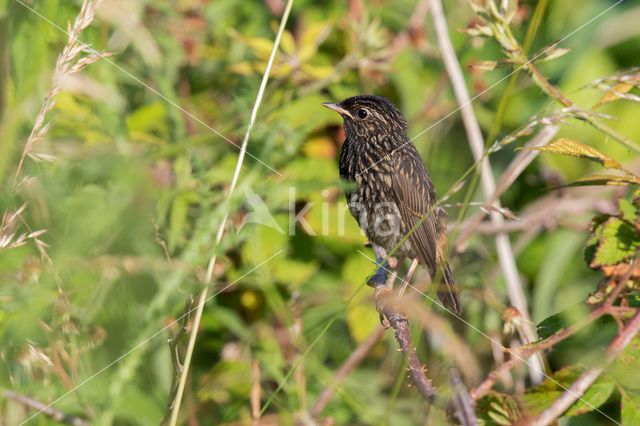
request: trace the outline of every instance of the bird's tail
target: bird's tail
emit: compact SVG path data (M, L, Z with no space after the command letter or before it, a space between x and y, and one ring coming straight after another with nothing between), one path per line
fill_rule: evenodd
M439 298L445 307L457 314L461 314L461 304L458 290L448 263L445 263L443 270L443 280L444 284L439 286L437 294Z

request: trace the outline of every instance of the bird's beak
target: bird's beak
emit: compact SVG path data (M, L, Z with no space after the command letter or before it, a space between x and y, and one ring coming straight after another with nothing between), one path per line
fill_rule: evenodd
M337 112L341 115L343 116L347 116L353 119L353 116L346 110L339 105L341 104L335 103L322 103L322 105L328 108Z

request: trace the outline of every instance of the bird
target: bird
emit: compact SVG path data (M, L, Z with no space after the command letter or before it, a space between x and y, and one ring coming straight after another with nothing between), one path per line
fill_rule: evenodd
M457 314L461 314L461 305L458 291L451 269L445 259L447 215L446 211L436 203L435 188L424 162L417 149L407 134L407 121L397 107L388 98L372 95L361 95L348 98L338 103L322 103L323 106L335 111L342 116L345 136L339 159L339 173L341 178L352 184L345 191L349 211L356 220L371 244L379 264L395 246L401 243L394 255L398 255L399 261L386 263L391 267L391 275L387 278L388 269L383 267L370 279L369 284L375 287L383 285L393 286L397 271L405 258L413 259L402 289L402 293L418 263L426 267L432 280L440 276L444 284L438 286L437 294L445 308ZM405 242L400 241L416 226Z

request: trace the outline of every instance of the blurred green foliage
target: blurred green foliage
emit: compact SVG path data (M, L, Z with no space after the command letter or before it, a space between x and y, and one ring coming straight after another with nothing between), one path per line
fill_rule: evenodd
M176 333L186 298L201 289L207 261L216 252L215 284L205 310L180 418L197 419L203 424L251 423L252 361L258 361L263 405L313 341L319 339L267 409L265 420L286 424L302 419L341 364L378 324L378 315L365 281L373 269L365 239L346 210L336 167L342 136L339 117L319 104L366 92L390 97L407 116L412 136L431 129L414 140L442 196L473 163L459 114L449 115L457 106L437 50L430 15L421 16L414 1L316 2L302 0L295 3L250 141L238 188L227 206L225 196L284 3L277 1L107 1L80 39L95 49L114 53L65 80L55 108L46 115L52 126L35 151L54 156L51 162L26 161L20 176L33 178L16 188L13 182L19 159L51 79L56 60L68 37L42 16L64 29L78 12L79 3L50 0L29 4L41 17L14 0L0 1L0 114L0 213L28 205L14 228L15 237L42 229L40 250L35 241L0 251L0 385L99 424L156 424L164 414L174 369L166 340ZM576 207L552 211L532 227L511 233L534 322L584 301L602 278L582 262L591 217L596 213L614 214L621 191L607 187L550 189L595 173L599 165L543 152L502 196L503 204L522 216L562 200ZM593 80L638 63L640 35L636 29L622 27L626 15L640 13L638 5L625 1L580 30L570 33L613 4L606 0L586 0L577 7L572 2L550 1L530 49L533 53L570 34L562 44L571 52L539 65L541 72L575 102L588 109L604 96L602 90L580 88ZM389 331L338 390L320 416L344 423L422 424L425 405L406 379L403 360ZM450 254L469 327L448 316L485 372L493 369L492 344L473 327L508 344L511 337L502 333L502 312L508 304L491 234L474 233L463 252ZM512 68L504 65L482 73L472 66L480 61L501 61L504 56L498 43L451 30L451 36L475 99L473 106L484 132L492 126ZM523 73L508 98L498 137L503 137L558 106ZM563 126L558 135L594 147L637 172L638 154L576 119ZM441 346L444 336L415 327L415 341L436 387L448 393L447 370L453 363ZM605 409L615 419L638 419L638 385L618 386L604 379L587 397L599 406L612 398L624 402ZM622 99L602 105L597 111L616 117L606 123L629 138L640 142L639 104ZM465 28L476 18L466 0L445 3L449 28ZM515 38L523 40L537 2L521 1L512 25ZM495 175L501 175L527 137L490 156ZM10 425L26 419L22 406L1 398L0 417ZM483 403L488 423L509 419L508 402ZM546 383L519 401L547 406L557 389L541 392ZM219 248L214 235L226 209L231 208L230 224ZM623 217L595 232L609 233L629 226L622 200ZM472 207L457 219L458 207L447 207L456 236L458 222L476 213ZM610 256L620 260L637 249L637 239ZM585 424L603 419L589 412L566 424ZM557 361L555 378L577 373ZM446 414L434 407L430 422L440 424ZM446 202L463 202L468 185ZM514 380L525 383L524 371L515 371ZM435 315L448 315L425 300ZM483 200L481 191L473 191L470 200ZM291 218L310 206L298 223ZM54 422L40 414L38 423ZM569 415L582 413L577 405Z

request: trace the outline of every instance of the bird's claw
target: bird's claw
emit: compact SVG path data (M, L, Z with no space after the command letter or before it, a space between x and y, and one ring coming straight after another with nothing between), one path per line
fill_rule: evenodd
M376 272L368 279L367 284L372 287L377 289L378 287L385 286L387 281L388 271L388 265L386 262L382 266L378 268Z

